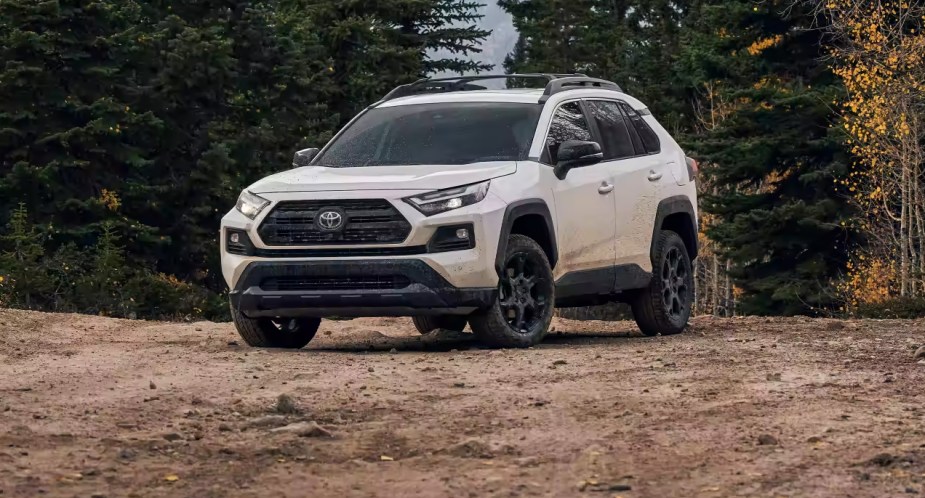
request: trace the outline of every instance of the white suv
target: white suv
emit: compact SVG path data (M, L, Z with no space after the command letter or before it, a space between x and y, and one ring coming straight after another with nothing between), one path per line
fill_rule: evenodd
M641 102L625 93L614 83L578 75L538 74L470 77L421 81L399 87L357 116L322 149L297 151L292 170L269 176L248 187L222 222L221 249L223 275L229 287L233 321L244 340L252 346L299 348L310 342L324 316L411 316L422 334L437 328L461 330L468 324L480 340L495 347L526 347L540 342L547 332L555 308L629 301L640 329L647 335L681 333L688 321L694 296L692 262L697 255L696 166ZM487 90L482 82L541 80L546 89Z

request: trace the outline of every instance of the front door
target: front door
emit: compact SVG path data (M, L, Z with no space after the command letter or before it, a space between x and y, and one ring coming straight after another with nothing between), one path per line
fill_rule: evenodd
M615 207L613 178L609 168L602 163L570 170L564 180L553 182L553 194L555 198L560 261L555 270L556 279L567 273L573 273L570 280L576 277L575 272L583 272L589 283L598 281L593 270L611 271L615 261ZM594 137L579 100L561 104L553 115L546 141L545 161L554 164L559 145L568 140L591 141ZM589 288L590 293L596 293Z

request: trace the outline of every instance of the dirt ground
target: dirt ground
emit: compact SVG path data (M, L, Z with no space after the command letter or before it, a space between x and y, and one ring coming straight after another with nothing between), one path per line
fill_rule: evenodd
M234 496L439 497L523 496L652 497L785 496L925 496L925 363L914 358L915 349L925 343L925 322L786 319L697 319L688 334L644 339L630 323L555 321L555 331L541 346L527 350L482 350L466 334L417 336L408 319L369 319L324 323L317 339L301 352L257 350L242 345L229 324L177 324L0 310L0 497Z

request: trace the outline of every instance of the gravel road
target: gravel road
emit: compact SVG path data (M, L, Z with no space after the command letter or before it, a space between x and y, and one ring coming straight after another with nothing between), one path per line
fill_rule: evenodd
M679 337L643 338L630 323L554 321L555 332L540 346L527 350L481 350L466 334L417 336L408 319L370 319L324 322L316 340L302 351L254 350L241 344L230 324L149 322L0 310L0 497L242 496L429 497L535 496L628 497L819 496L846 497L925 496L925 362L914 355L925 342L925 322L788 319L696 319L691 330Z

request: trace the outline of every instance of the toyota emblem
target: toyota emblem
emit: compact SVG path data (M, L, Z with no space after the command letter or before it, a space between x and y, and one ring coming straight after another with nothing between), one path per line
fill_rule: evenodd
M332 231L340 229L344 223L344 215L337 211L331 210L327 210L321 212L318 216L318 225L322 230Z

